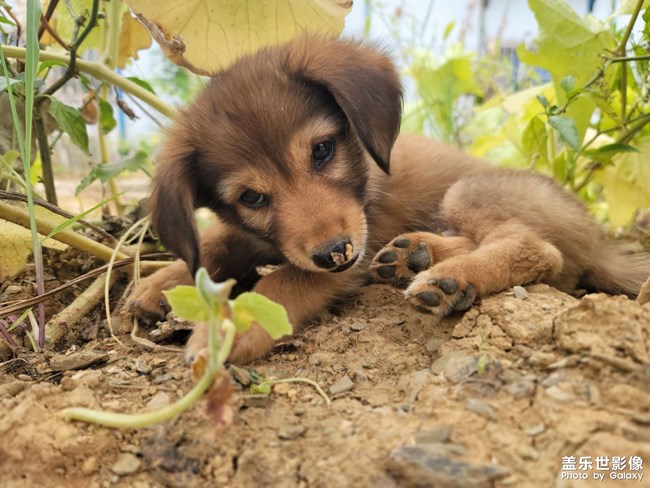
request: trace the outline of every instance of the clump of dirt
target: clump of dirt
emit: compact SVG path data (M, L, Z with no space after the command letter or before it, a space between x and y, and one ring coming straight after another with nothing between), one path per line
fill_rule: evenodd
M312 387L302 384L277 384L269 397L253 396L238 382L238 413L232 425L217 433L201 403L170 423L140 430L120 430L64 421L57 413L67 406L84 406L131 413L170 404L191 387L190 374L180 352L150 351L122 336L123 347L111 338L93 340L64 354L26 355L0 366L0 469L4 486L290 486L457 486L602 486L602 482L561 480L563 456L637 456L650 461L650 304L642 306L623 297L588 295L578 300L542 284L489 297L462 316L439 320L411 309L396 290L378 286L368 287L334 314L328 314L300 335L276 347L272 356L249 366L262 374L277 377L304 376L319 382L334 399L329 409ZM236 377L246 384L247 370L238 370Z

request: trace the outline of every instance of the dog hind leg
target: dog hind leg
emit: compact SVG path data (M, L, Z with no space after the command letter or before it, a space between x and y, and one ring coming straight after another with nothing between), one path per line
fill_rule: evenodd
M563 262L562 254L553 244L541 238L529 227L514 220L499 224L486 234L478 247L473 251L448 258L417 274L405 292L406 299L419 310L432 313L439 316L445 316L454 311L463 311L469 308L477 297L505 290L511 286L548 280L561 273Z

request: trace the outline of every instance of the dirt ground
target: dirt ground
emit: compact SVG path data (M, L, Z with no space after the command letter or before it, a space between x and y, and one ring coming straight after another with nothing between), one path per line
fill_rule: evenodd
M649 478L612 481L610 475L644 475L644 469L605 470L603 483L592 479L596 469L573 471L577 475L587 473L589 480L562 480L563 457L638 457L650 464L650 304L640 305L623 297L588 295L578 300L542 284L488 297L462 316L439 320L411 309L395 289L372 285L313 324L302 334L276 347L271 357L249 365L258 373L279 378L301 376L315 380L334 398L329 409L311 385L277 384L269 396L251 396L249 387L235 382L237 411L233 424L217 433L202 402L167 424L139 430L121 430L62 420L59 413L64 407L83 406L130 413L170 404L191 387L188 368L179 352L151 350L133 342L127 334L118 336L124 347L104 333L100 312L88 319L83 336L89 339L58 353L21 353L17 359L0 362L0 483L3 487L210 486L237 487L394 487L398 486L489 487L650 486ZM187 331L173 321L139 333L146 338L166 337L166 344L181 347ZM234 375L245 384L251 373L243 368ZM8 300L7 284L0 286L0 301Z

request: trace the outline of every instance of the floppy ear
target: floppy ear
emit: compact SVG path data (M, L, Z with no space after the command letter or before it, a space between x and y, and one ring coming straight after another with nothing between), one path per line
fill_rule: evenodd
M167 142L157 156L157 167L153 182L149 206L151 213L153 229L157 232L163 244L187 263L190 273L194 276L200 265L200 253L194 211L197 205L197 187L195 174L199 156L198 152L182 140L175 140L174 134L170 132L167 136Z
M324 86L332 95L344 113L353 129L366 149L382 170L389 174L390 154L399 130L402 106L402 90L398 74L393 63L389 57L378 49L350 41L308 36L296 40L289 50L288 59L289 73L313 83Z

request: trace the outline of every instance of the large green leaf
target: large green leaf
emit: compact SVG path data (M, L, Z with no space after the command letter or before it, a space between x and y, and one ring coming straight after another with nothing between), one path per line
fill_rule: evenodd
M78 109L67 105L51 97L51 102L49 108L49 112L56 121L59 128L70 136L72 142L80 148L87 154L89 153L89 141L85 122L81 113Z
M172 289L163 292L169 303L174 314L183 320L192 321L207 321L209 317L209 313L200 298L199 293L196 287L187 285L179 285Z
M285 335L291 334L293 330L284 307L260 294L252 292L248 292L240 295L232 302L233 308L233 321L239 333L249 328L253 321L257 322L260 326L266 330L273 339L277 339Z
M534 13L539 26L539 34L536 40L535 52L528 51L523 45L518 48L518 55L524 63L546 69L552 76L559 104L563 104L567 99L568 94L566 90L568 77L573 80L572 86L579 90L587 84L602 65L602 53L615 48L616 40L609 25L590 16L582 18L563 0L529 0L529 6ZM581 97L570 105L566 114L575 121L578 138L581 142L596 104L590 97ZM606 74L606 85L614 82L615 70L609 70Z

